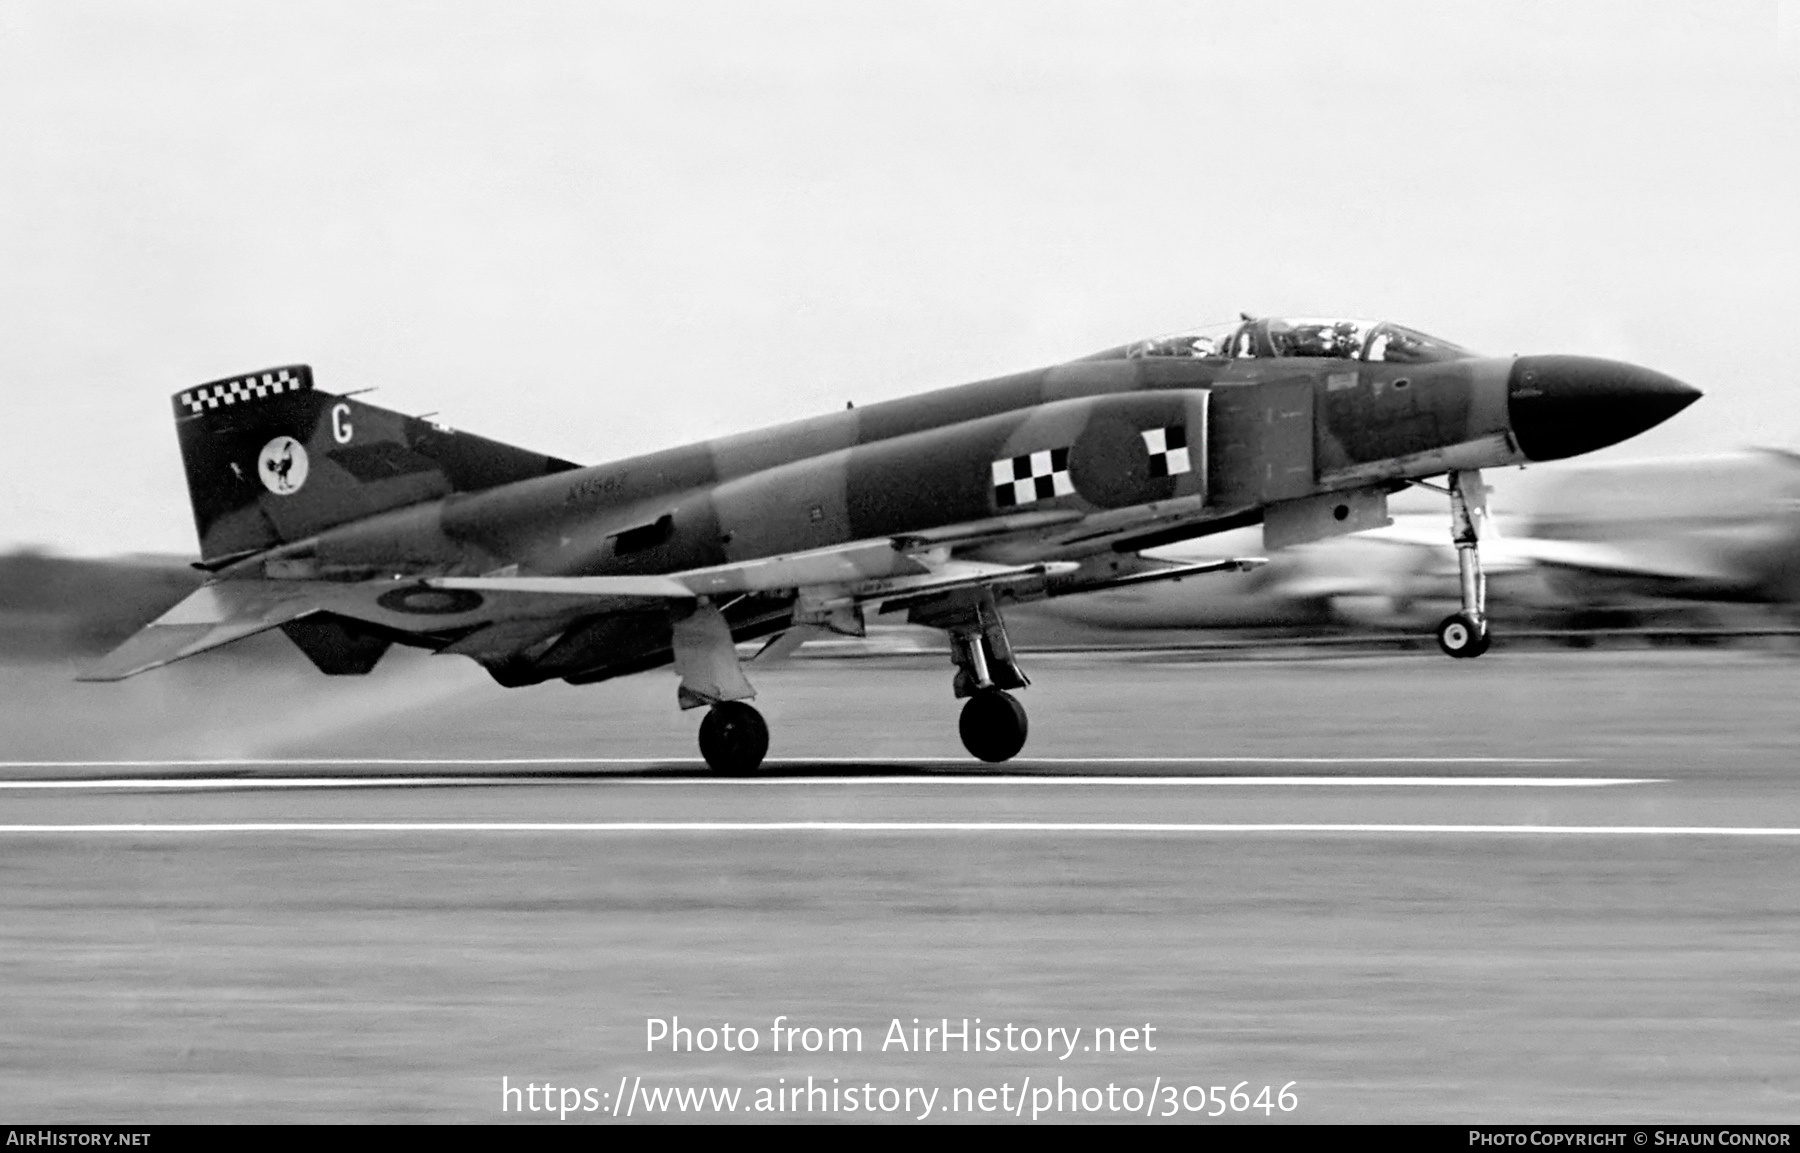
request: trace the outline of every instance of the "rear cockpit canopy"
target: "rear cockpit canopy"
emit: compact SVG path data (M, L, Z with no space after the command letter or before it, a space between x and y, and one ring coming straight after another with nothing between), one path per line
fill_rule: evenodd
M1398 363L1418 363L1463 359L1476 355L1468 350L1444 340L1390 322L1335 318L1284 318L1264 317L1208 326L1175 335L1141 341L1104 356L1108 358L1202 358L1225 359L1279 358L1316 358Z

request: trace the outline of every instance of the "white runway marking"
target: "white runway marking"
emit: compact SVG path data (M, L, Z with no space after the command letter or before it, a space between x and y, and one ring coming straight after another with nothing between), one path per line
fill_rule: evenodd
M147 768L320 767L372 766L425 768L567 766L642 766L703 763L690 756L672 755L667 757L449 758L286 758L169 760L34 760L0 761L0 769L143 769ZM1144 764L1199 765L1258 764L1273 765L1560 765L1586 763L1586 758L1485 757L1313 757L1223 756L1197 757L1147 756L1139 757L1020 757L1019 764ZM772 767L783 765L884 764L930 766L969 767L968 757L869 756L859 757L790 757L767 762Z
M255 777L160 778L101 778L0 781L0 790L138 790L142 791L277 790L438 787L549 786L570 785L744 787L815 786L986 786L1328 787L1585 788L1662 783L1660 778L1449 777L1433 776L1332 777L1328 776L1085 776L1063 775L1021 776L987 775L820 777L617 777L519 776L417 777L352 776L303 778Z
M987 834L992 833L1063 834L1292 834L1638 836L1673 837L1800 837L1800 827L1483 825L1415 824L1211 824L1185 823L1038 822L667 822L282 822L135 824L0 824L0 834L147 834L446 833L864 833Z

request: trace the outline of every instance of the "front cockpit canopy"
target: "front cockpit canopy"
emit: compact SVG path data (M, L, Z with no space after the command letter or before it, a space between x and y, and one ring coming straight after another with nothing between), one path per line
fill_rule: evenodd
M1319 358L1398 363L1418 363L1463 359L1476 354L1455 344L1390 322L1331 318L1282 318L1266 317L1208 326L1185 333L1142 341L1125 348L1125 358Z

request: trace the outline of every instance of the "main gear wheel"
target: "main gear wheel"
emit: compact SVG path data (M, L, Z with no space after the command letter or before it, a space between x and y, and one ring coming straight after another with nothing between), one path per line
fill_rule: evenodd
M1016 755L1024 746L1028 730L1027 715L1022 705L1007 692L991 688L979 690L969 697L962 711L959 722L959 732L965 748L980 760L991 763L1004 762Z
M765 721L755 708L742 701L725 701L712 706L699 727L699 744L703 757L713 770L722 774L741 775L752 773L759 767L767 752L769 741L769 732Z

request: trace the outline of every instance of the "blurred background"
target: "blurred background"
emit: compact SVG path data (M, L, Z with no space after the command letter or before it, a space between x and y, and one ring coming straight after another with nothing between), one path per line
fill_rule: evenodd
M530 3L238 4L5 1L0 23L0 375L10 405L0 429L0 549L37 547L64 554L179 553L194 547L166 398L184 386L271 364L309 362L327 389L379 388L378 403L587 463L1070 358L1139 337L1251 312L1385 316L1488 353L1566 352L1627 358L1699 385L1707 401L1618 452L1659 458L1793 443L1799 408L1788 352L1797 307L1793 7L1772 2L1234 3Z
M378 402L587 463L1043 363L1247 310L1387 316L1487 352L1583 352L1631 359L1700 385L1705 403L1594 462L1492 476L1504 532L1546 545L1491 550L1497 615L1514 626L1784 627L1795 590L1796 504L1791 459L1799 417L1789 339L1796 311L1795 7L1772 3L1234 4L386 4L6 3L0 11L0 373L10 404L0 428L0 654L98 652L182 594L193 536L165 397L196 382L275 363L309 361L327 389L380 388ZM1428 627L1452 586L1443 511L1425 500L1393 532L1284 554L1269 569L1022 613L1021 634L1044 644L1092 639L1094 628ZM1255 553L1255 535L1195 549Z

